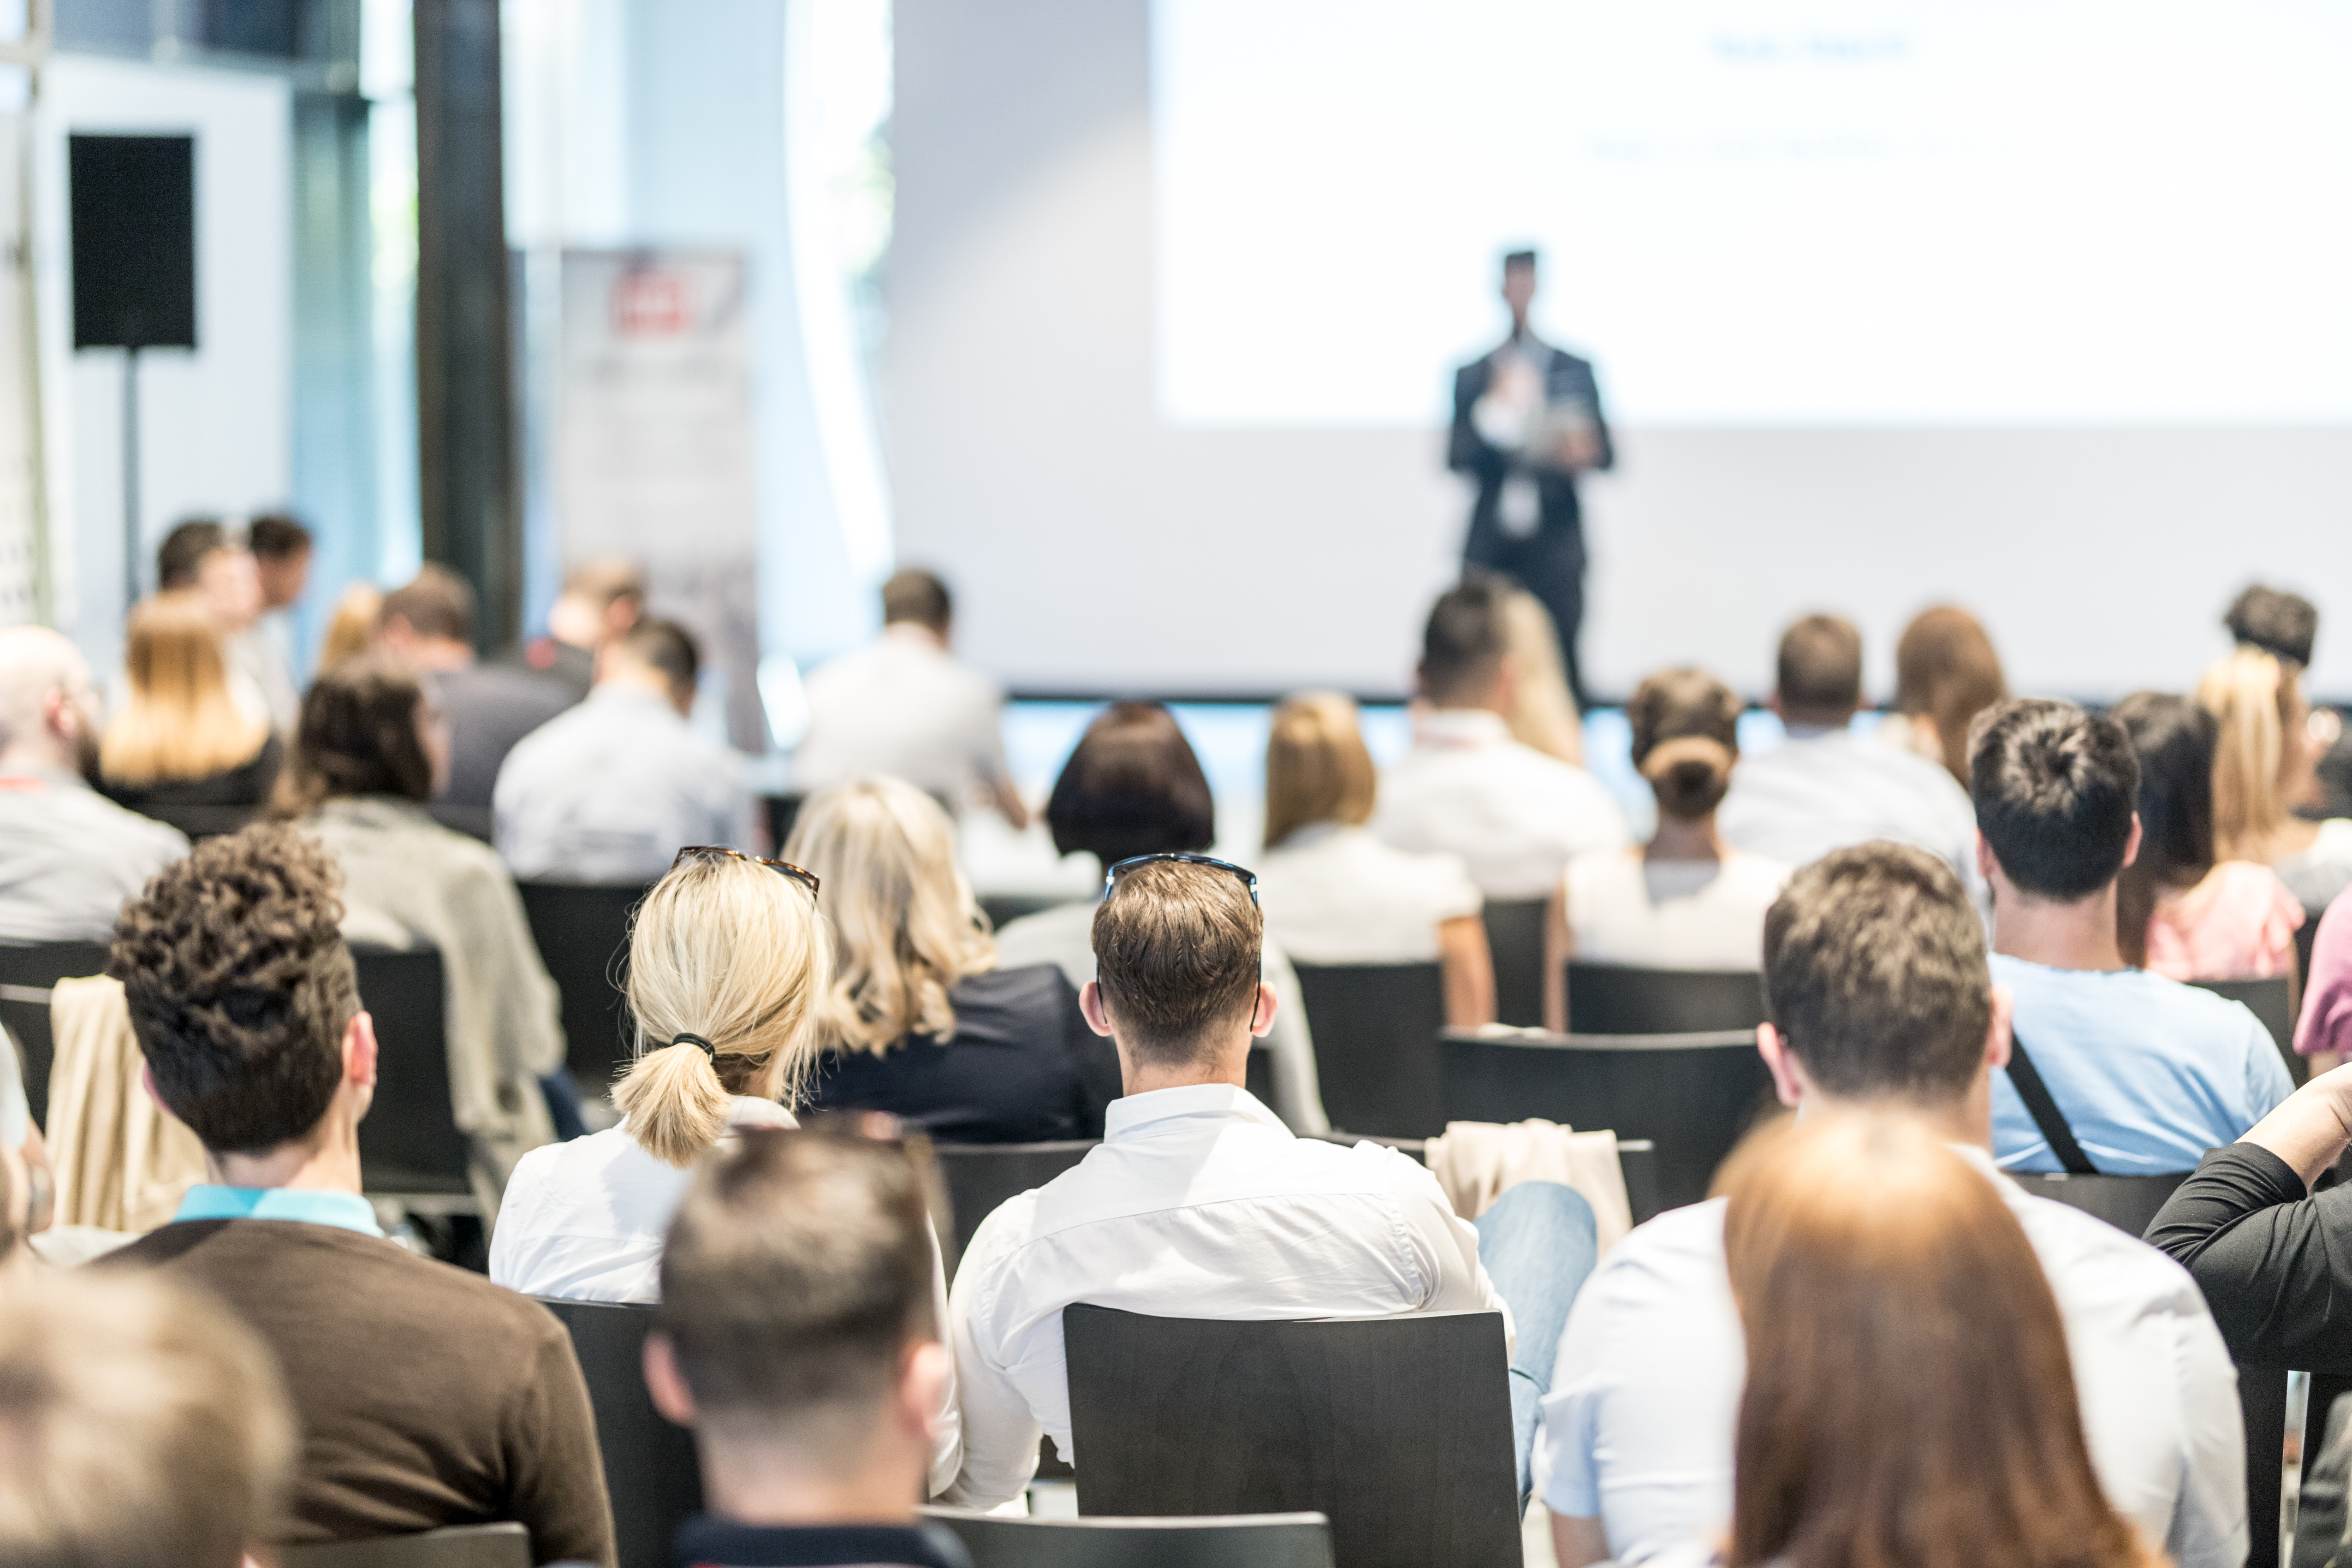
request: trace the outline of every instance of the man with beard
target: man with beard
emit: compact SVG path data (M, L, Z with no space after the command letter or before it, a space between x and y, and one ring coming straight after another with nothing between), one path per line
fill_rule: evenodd
M179 831L117 806L96 793L100 726L89 666L72 644L55 631L33 626L0 630L0 942L107 941L123 900L139 892L155 871L187 854L188 843Z

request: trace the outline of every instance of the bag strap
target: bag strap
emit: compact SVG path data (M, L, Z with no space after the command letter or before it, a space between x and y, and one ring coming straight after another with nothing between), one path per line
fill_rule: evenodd
M2099 1173L2079 1143L2035 1067L2022 1041L2012 1036L2011 1053L2007 1070L2021 1100L2064 1171L2078 1175Z

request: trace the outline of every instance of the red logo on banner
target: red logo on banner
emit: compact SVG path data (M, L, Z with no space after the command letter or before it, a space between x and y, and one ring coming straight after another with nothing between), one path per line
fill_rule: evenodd
M649 269L625 273L615 284L614 299L614 331L621 335L673 335L683 331L688 327L690 311L684 280L674 273Z

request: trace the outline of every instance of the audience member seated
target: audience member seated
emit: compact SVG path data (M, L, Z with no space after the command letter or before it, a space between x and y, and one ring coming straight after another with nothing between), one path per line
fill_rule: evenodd
M589 698L518 742L499 769L495 795L496 847L517 879L611 885L647 882L661 877L682 845L752 846L752 806L737 754L688 724L701 663L691 634L672 621L642 619L607 643L598 657L599 679Z
M1994 1147L2003 1167L2036 1172L2066 1169L2066 1158L2020 1095L2020 1082L2045 1087L2052 1112L2094 1169L2113 1174L2187 1172L2208 1148L2233 1141L2290 1093L2293 1086L2273 1039L2242 1005L2126 964L2117 938L2117 876L2141 849L2142 829L2134 811L2140 769L2122 724L2061 701L2010 700L1979 718L1971 762L1980 870L1993 889L1992 978L2014 996L2015 1064L1993 1082Z
M2294 1042L2296 1052L2307 1059L2313 1075L2332 1070L2352 1054L2352 889L2331 903L2317 927Z
M1783 744L1744 761L1719 811L1719 831L1729 845L1793 867L1805 865L1835 848L1881 839L1913 845L1942 858L1965 878L1973 874L1973 826L1967 794L1943 766L1910 751L1856 736L1852 723L1862 704L1863 647L1857 629L1844 618L1816 614L1790 626L1780 645L1772 707L1787 727Z
M1202 765L1171 713L1157 702L1111 703L1090 722L1056 780L1044 814L1058 854L1091 853L1105 870L1122 860L1143 855L1207 851L1215 839L1213 802ZM1329 1131L1319 1093L1310 1028L1295 970L1278 941L1269 935L1263 947L1263 975L1281 1003L1266 1041L1274 1110L1287 1126L1305 1136ZM1057 965L1074 988L1095 977L1092 924L1098 900L1089 899L1015 920L995 934L998 964L1005 969L1048 962Z
M230 696L218 623L205 600L177 589L140 604L128 617L126 661L130 698L106 726L100 744L101 788L117 804L197 836L236 829L256 816L268 800L282 761L282 745L268 723L243 714Z
M1363 1319L1427 1311L1503 1310L1517 1337L1509 1377L1522 1500L1537 1411L1569 1304L1594 1259L1594 1216L1583 1197L1555 1183L1511 1186L1474 1226L1457 1218L1432 1173L1396 1150L1296 1138L1243 1087L1249 1038L1265 1032L1279 1006L1258 965L1263 928L1253 879L1233 868L1162 855L1122 869L1092 922L1099 974L1082 993L1088 1025L1115 1042L1126 1092L1108 1110L1104 1143L1071 1171L996 1209L973 1235L952 1289L950 1318L963 1402L965 1463L950 1501L992 1508L1018 1495L1034 1469L1041 1429L1074 1464L1060 1312L1073 1302L1194 1319Z
M835 935L834 973L814 1013L817 1044L824 1048L811 1084L810 1104L823 1110L886 1110L944 1142L1021 1142L1100 1137L1105 1107L1119 1094L1117 1056L1087 1029L1072 984L1050 960L1004 967L976 902L954 860L954 826L938 803L910 784L888 778L856 781L816 795L803 805L784 851L787 860L806 868Z
M1908 723L1884 723L1880 734L1945 767L1965 789L1968 783L1968 735L1976 714L2009 696L2001 664L1986 631L1971 614L1957 606L1941 605L1917 615L1899 637L1896 651L1896 710Z
M1748 970L1758 966L1765 912L1790 875L1789 867L1725 845L1715 815L1736 773L1740 702L1727 687L1701 670L1685 668L1651 676L1641 684L1627 706L1633 763L1654 792L1659 811L1656 834L1647 846L1598 852L1573 859L1552 900L1546 977L1549 1016L1555 1029L1567 1027L1561 966L1571 957L1600 963L1665 969Z
M636 563L624 557L605 556L584 560L568 570L560 592L549 613L547 636L530 640L502 661L506 666L548 675L563 686L576 701L587 699L596 679L596 657L607 642L632 627L642 616L646 592L645 573Z
M2154 1250L2104 1222L2000 1180L1993 1165L1990 1084L2011 1058L2007 995L1989 979L1982 926L1960 881L1937 858L1908 847L1877 843L1842 850L1798 871L1767 918L1762 972L1771 1022L1757 1033L1779 1096L1803 1125L1849 1110L1897 1110L1925 1118L1979 1173L2025 1230L2063 1321L2090 1452L2108 1498L2181 1568L2236 1568L2247 1551L2242 1445L2233 1369L2192 1283ZM1724 1529L1735 1516L1735 1436L1747 1367L1734 1281L1727 1277L1725 1203L1719 1200L1668 1212L1630 1233L1591 1275L1567 1323L1545 1412L1538 1472L1562 1568L1629 1558ZM1840 1179L1857 1203L1882 1205L1871 1223L1906 1228L1918 1217L1864 1169L1846 1169ZM1884 1384L1875 1393L1897 1413L1912 1409Z
M1509 647L1507 584L1495 577L1473 574L1438 600L1427 621L1418 679L1423 710L1416 714L1414 749L1382 779L1372 831L1391 846L1413 853L1446 852L1458 857L1487 900L1547 897L1575 854L1622 847L1629 837L1622 815L1602 786L1587 772L1514 740L1507 718L1513 710L1520 665Z
M1506 717L1513 738L1532 749L1568 763L1583 765L1582 725L1569 681L1556 625L1543 601L1517 584L1506 584L1504 618L1506 643L1515 665L1511 710Z
M347 585L335 602L320 647L317 668L320 671L369 650L374 646L384 595L373 584L356 581Z
M427 563L411 583L385 595L380 614L378 646L429 681L448 731L449 763L435 801L436 818L487 843L492 837L494 789L500 767L517 742L580 700L564 682L526 668L478 664L473 645L475 598L471 584L446 567Z
M1696 1542L1648 1560L1663 1568L1726 1563L1998 1563L2009 1568L2166 1568L2168 1557L2104 1496L2085 1441L2064 1324L2027 1231L1963 1154L1939 1146L1932 1131L1901 1117L1860 1117L1761 1139L1728 1173L1723 1235L1730 1293L1738 1302L1748 1372L1739 1405L1729 1541L1719 1552Z
M235 1568L276 1561L279 1522L298 1437L268 1349L228 1311L200 1295L152 1279L79 1273L11 1281L0 1296L0 1561L26 1568L128 1568L150 1564L191 1568Z
M212 608L221 636L232 697L246 715L276 730L291 730L297 696L289 667L274 665L256 629L264 608L264 594L257 563L241 541L216 519L197 518L175 525L158 550L158 593L194 592Z
M530 1530L533 1562L612 1562L613 1536L593 1417L568 1334L547 1310L477 1276L414 1256L383 1237L362 1190L357 1131L373 1098L380 1043L357 995L354 963L340 932L336 867L319 847L280 824L208 841L159 877L121 914L110 972L121 982L154 1095L203 1142L211 1183L192 1187L174 1221L110 1257L101 1267L147 1268L209 1291L257 1332L281 1369L302 1437L285 1539L293 1543L352 1540L514 1519ZM317 692L304 710L306 733L317 719Z
M2317 608L2303 596L2255 585L2241 593L2223 622L2238 643L2272 653L2285 667L2300 674L2310 667L2317 624ZM2352 818L2352 728L2346 727L2340 707L2314 706L2306 721L2309 743L2317 758L2313 777L2288 790L2287 805L2298 816L2326 824L2338 818ZM2306 910L2315 911L2312 899L2326 889L2321 883L2305 892Z
M676 1561L749 1568L895 1564L908 1568L969 1568L969 1556L941 1527L917 1522L925 1466L940 1447L940 1411L955 1373L931 1291L933 1249L921 1174L900 1146L835 1133L755 1132L696 1177L671 1227L661 1269L662 1302L646 1352L646 1381L658 1410L696 1433L707 1512L680 1528Z
M299 721L299 690L294 676L296 655L292 609L307 594L314 552L311 531L290 513L274 512L255 515L247 525L247 545L256 564L262 612L253 632L267 676L265 687L272 689L273 727L289 733Z
M2216 860L2212 799L2217 722L2210 712L2185 698L2144 692L2127 698L2111 711L2129 737L2141 769L2137 802L2142 847L2117 879L2118 944L2125 962L2177 980L2229 979L2290 974L2294 965L2294 934L2305 919L2298 900L2268 866L2245 860Z
M624 1302L656 1300L662 1237L697 1163L743 1129L795 1126L789 1109L803 1091L814 1055L809 1016L830 972L829 935L812 892L798 878L730 851L686 849L638 907L630 934L625 992L637 1035L635 1063L612 1093L623 1121L607 1131L533 1150L519 1162L505 1194L488 1258L491 1279L531 1296Z
M106 941L123 900L136 893L157 870L187 852L187 840L176 829L121 809L89 787L99 777L100 730L89 667L69 641L47 627L0 628L0 942L17 943Z
M416 679L396 660L372 654L321 671L304 700L301 723L273 806L329 849L342 871L344 934L355 942L437 949L443 964L451 1088L456 1119L474 1147L477 1188L491 1211L518 1156L554 1135L540 1079L557 1072L565 1058L557 993L537 951L512 879L489 847L435 823L425 807L446 764L446 736Z
M2352 882L2352 819L2338 817L2315 823L2292 815L2290 804L2315 792L2315 769L2325 748L2313 741L2299 666L2290 666L2267 651L2244 646L2209 667L2197 689L2197 700L2220 720L2213 789L2217 850L2224 858L2270 865L2314 917Z
M1011 780L1000 731L1004 694L993 679L952 658L952 603L946 585L929 572L908 567L895 574L881 589L884 633L872 646L829 660L807 679L808 727L793 762L796 787L812 794L865 776L902 778L931 795L951 812L982 801L992 806L1016 829L1026 826L1029 816Z
M1494 977L1481 911L1483 898L1457 858L1446 854L1416 855L1392 848L1366 830L1377 799L1377 773L1361 735L1354 701L1335 692L1289 697L1273 714L1266 754L1265 854L1258 867L1267 929L1295 961L1317 964L1442 963L1447 1023L1474 1027L1495 1018Z

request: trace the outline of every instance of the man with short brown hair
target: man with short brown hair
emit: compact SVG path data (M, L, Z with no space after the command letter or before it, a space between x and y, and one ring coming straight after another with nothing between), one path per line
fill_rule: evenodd
M1595 1255L1593 1213L1580 1195L1553 1183L1513 1186L1473 1226L1458 1218L1430 1172L1393 1149L1297 1138L1243 1086L1250 1040L1271 1029L1276 993L1259 978L1263 921L1251 873L1197 855L1150 855L1112 866L1092 930L1099 975L1080 994L1089 1026L1114 1040L1126 1093L1107 1109L1104 1142L1071 1172L999 1207L975 1233L952 1287L950 1314L964 1423L964 1467L948 1500L990 1508L1018 1495L1033 1473L1041 1430L1074 1465L1060 1311L1077 1301L1156 1315L1216 1319L1359 1319L1428 1311L1494 1310L1516 1320L1528 1354L1512 1362L1511 1393L1524 1494L1528 1452L1559 1322Z

